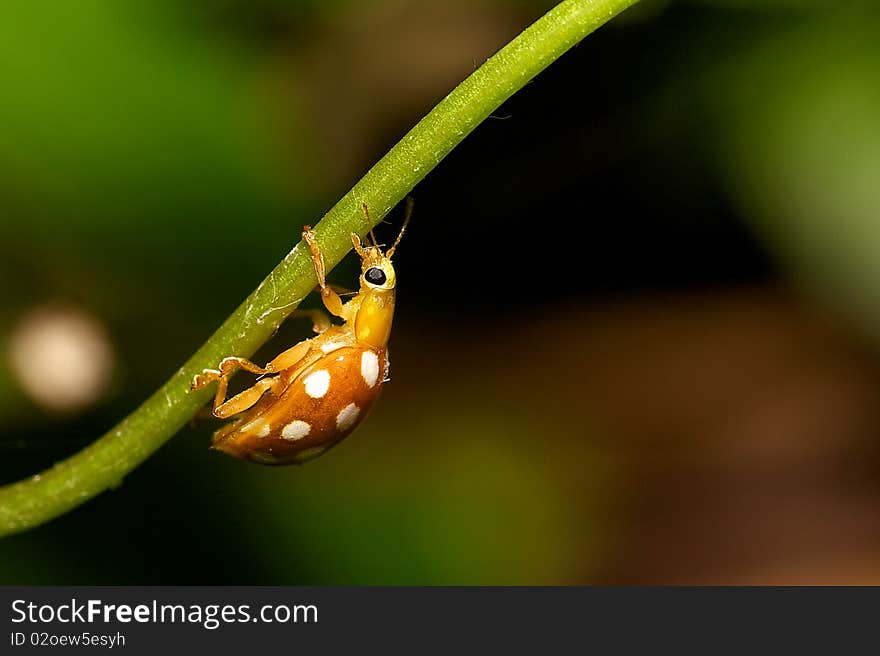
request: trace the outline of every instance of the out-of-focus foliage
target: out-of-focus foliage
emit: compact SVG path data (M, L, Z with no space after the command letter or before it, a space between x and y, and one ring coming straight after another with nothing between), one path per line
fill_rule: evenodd
M6 225L17 225L31 236L65 217L64 229L93 238L120 231L133 242L152 243L172 231L192 234L209 233L237 210L273 205L260 164L269 135L264 128L271 116L266 89L260 86L258 54L229 39L185 25L186 12L174 3L152 3L148 6L97 1L84 4L4 2L0 24L0 71L5 89L0 118L5 129L1 165L7 194L23 216L7 216ZM223 199L217 197L216 189L224 189ZM288 152L288 159L302 153Z
M730 190L753 223L802 278L802 283L821 291L831 302L857 312L880 335L880 310L876 302L880 288L880 115L880 85L876 82L880 63L880 13L876 8L847 4L777 38L757 45L749 55L737 61L722 79L730 86L723 93L729 130L724 136L728 146L722 153L729 174Z

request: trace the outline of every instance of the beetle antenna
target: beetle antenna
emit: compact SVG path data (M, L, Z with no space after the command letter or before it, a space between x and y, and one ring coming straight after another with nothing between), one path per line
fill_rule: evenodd
M377 241L374 234L373 229L371 222L369 211L367 204L363 201L362 207L367 220L367 224L369 228L369 236L372 242L373 247L377 247Z
M352 242L355 250L362 260L366 258L366 253L362 245L360 238L356 233L352 233L351 236Z
M389 259L392 257L407 227L413 210L414 202L413 197L408 196L406 200L406 210L403 223L399 233L392 246L387 250L386 255Z

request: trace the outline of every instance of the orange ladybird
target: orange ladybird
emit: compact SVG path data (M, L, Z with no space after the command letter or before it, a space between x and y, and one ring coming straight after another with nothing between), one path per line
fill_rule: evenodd
M403 227L393 245L384 254L377 244L363 246L357 234L352 234L352 242L362 261L359 292L344 305L337 293L326 284L324 259L310 226L304 228L303 239L310 249L324 307L333 315L343 320L342 325L333 325L327 315L320 311L301 312L312 318L317 336L299 343L279 355L263 367L237 356L224 358L216 370L207 369L193 379L191 388L196 391L214 381L218 382L213 408L214 417L235 419L215 432L211 447L239 458L269 465L297 464L318 456L347 436L368 413L389 373L388 342L394 312L396 277L391 258L405 230L412 207L409 199ZM228 379L238 367L262 376L253 386L226 400Z

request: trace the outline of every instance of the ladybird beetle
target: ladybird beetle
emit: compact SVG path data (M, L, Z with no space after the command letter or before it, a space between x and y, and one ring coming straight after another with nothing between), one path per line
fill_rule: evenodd
M359 423L370 409L389 373L388 343L395 305L396 276L391 260L407 226L412 209L412 200L408 199L404 223L393 245L384 254L373 237L372 244L364 245L356 234L351 235L354 247L361 259L360 291L344 304L337 291L326 284L324 259L310 226L304 226L303 239L310 251L323 304L327 311L344 322L335 326L326 314L319 310L298 312L312 319L316 337L302 341L261 367L244 358L233 356L224 358L215 369L207 369L193 379L190 389L199 390L214 381L218 382L212 414L220 419L235 418L214 433L211 447L242 459L269 465L298 464L320 455L346 437ZM261 376L253 386L226 400L228 379L238 367ZM369 222L368 208L364 203L363 208Z

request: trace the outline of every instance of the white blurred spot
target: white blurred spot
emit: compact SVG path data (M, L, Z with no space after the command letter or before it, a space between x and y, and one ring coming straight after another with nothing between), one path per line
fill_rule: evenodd
M311 373L304 379L305 390L308 395L313 398L321 398L325 395L329 388L330 380L330 373L326 370L319 370Z
M352 427L358 418L359 413L359 409L357 405L353 403L350 403L338 413L336 420L337 429L341 431L345 431Z
M369 388L372 388L376 383L378 378L379 372L378 356L373 351L365 351L362 353L361 364L361 371L363 379Z
M288 440L294 441L302 438L306 436L310 433L311 427L309 423L299 420L294 420L285 426L282 431L282 437Z
M107 387L113 367L114 355L104 328L94 317L77 308L53 306L42 306L28 311L14 326L9 342L9 359L13 373L23 389L34 401L50 410L71 411L82 408L94 402Z

